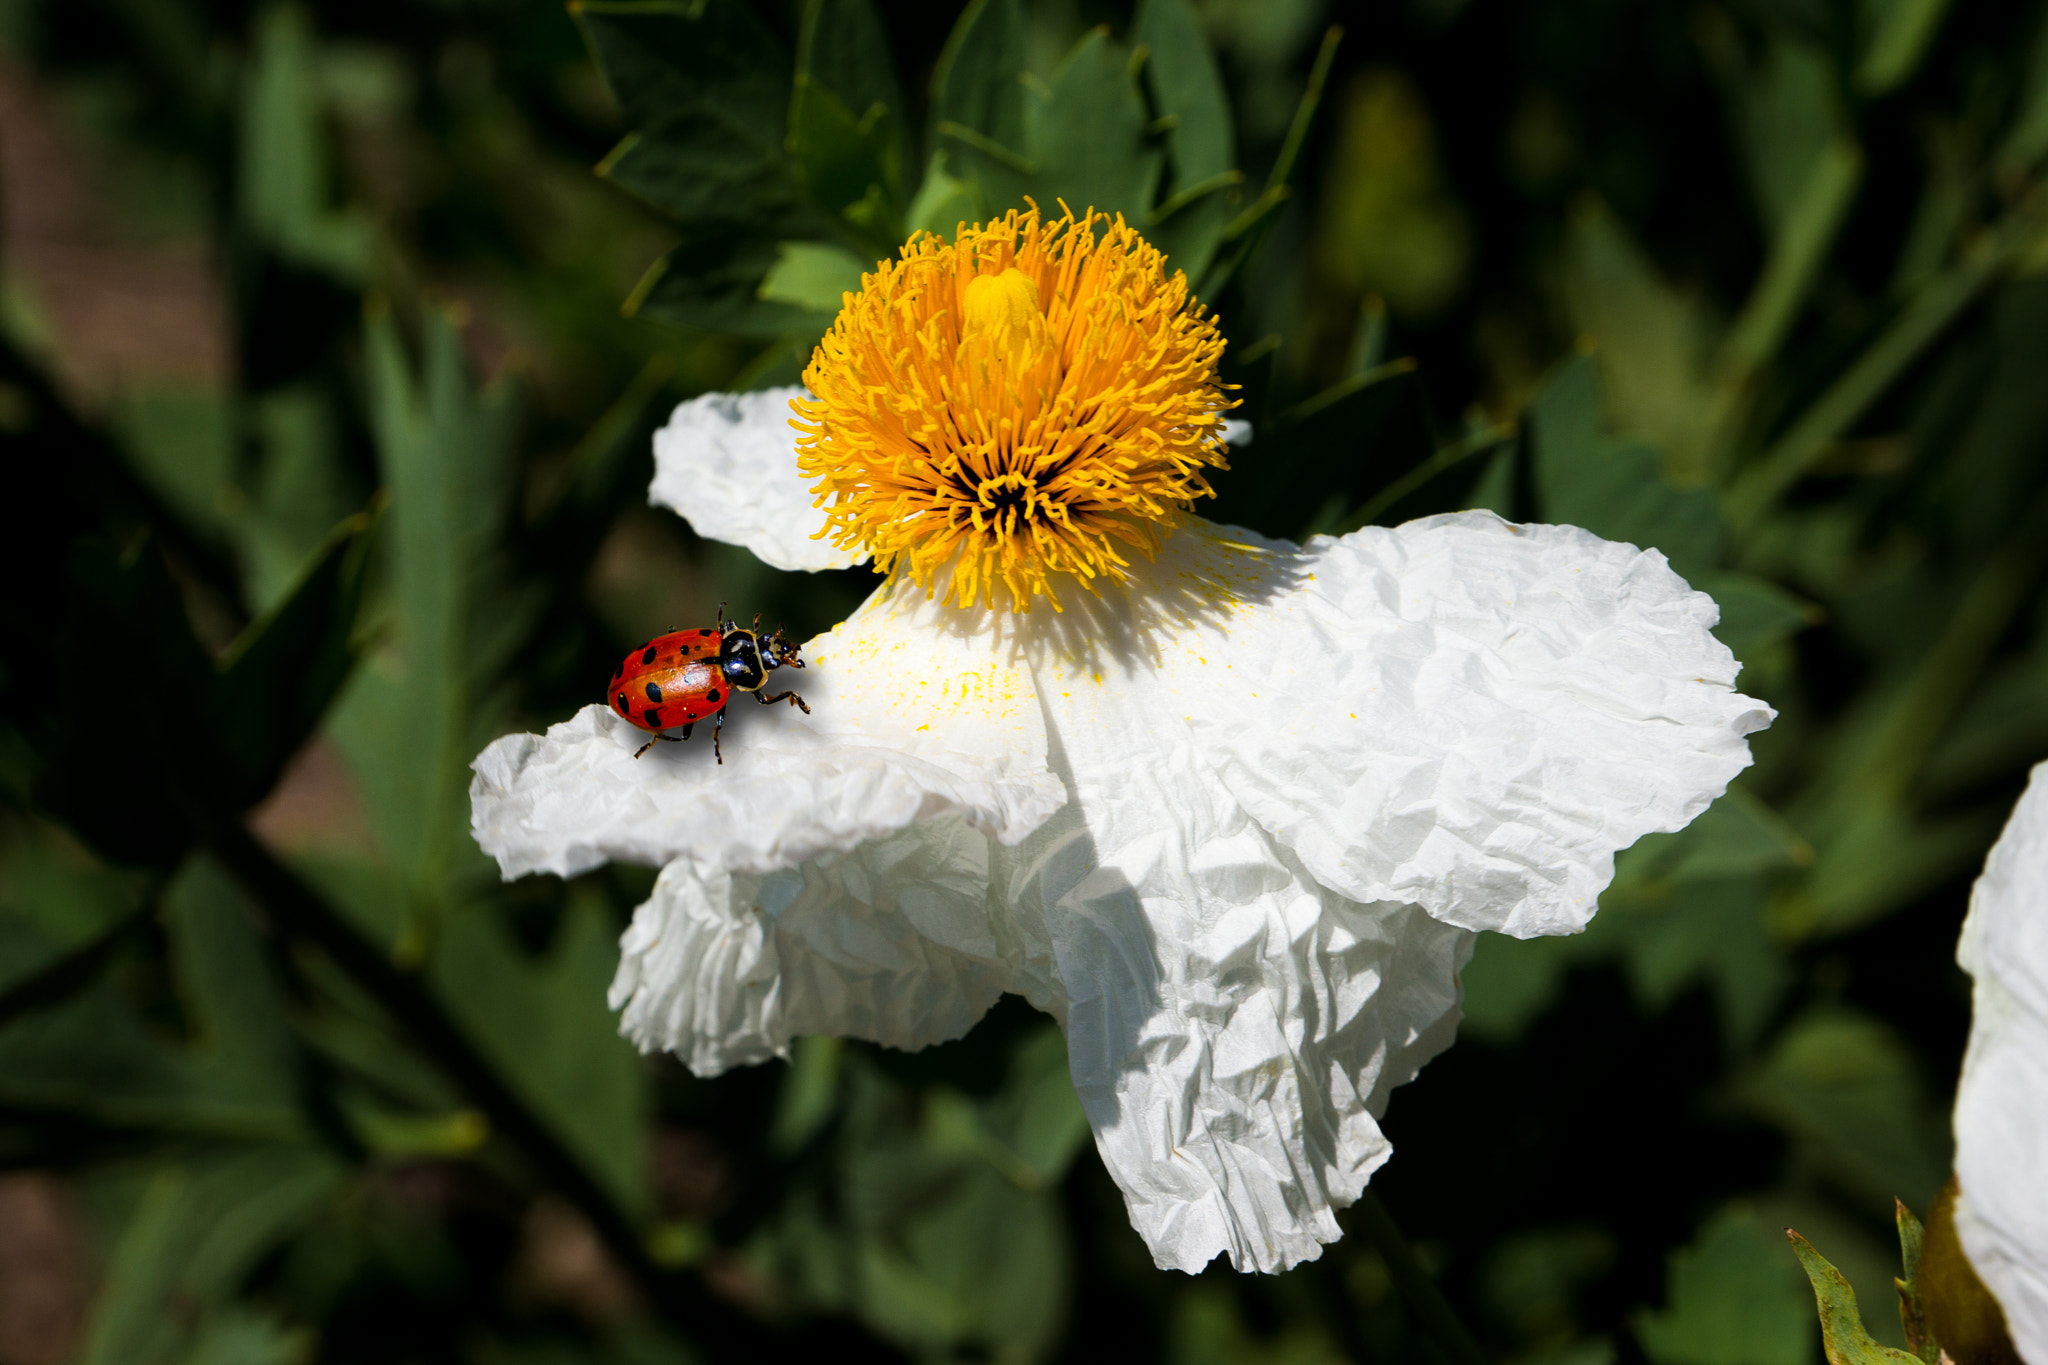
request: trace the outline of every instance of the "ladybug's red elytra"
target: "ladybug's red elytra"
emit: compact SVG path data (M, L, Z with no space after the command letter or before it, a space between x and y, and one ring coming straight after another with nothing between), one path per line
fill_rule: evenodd
M780 629L763 639L756 614L753 629L740 629L726 622L720 603L716 628L670 632L650 641L627 656L615 671L609 690L609 704L623 719L655 736L635 752L636 759L661 740L689 740L695 721L714 716L714 754L722 766L719 736L726 705L736 691L751 693L765 706L786 700L809 715L810 707L792 690L769 696L762 692L769 673L780 667L804 668L798 645L786 641ZM679 726L680 737L663 733Z

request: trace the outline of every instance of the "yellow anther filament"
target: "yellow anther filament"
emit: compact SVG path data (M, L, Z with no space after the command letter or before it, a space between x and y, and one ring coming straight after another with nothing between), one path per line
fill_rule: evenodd
M814 354L804 378L815 399L795 403L799 461L829 518L825 533L841 546L867 549L885 572L899 566L929 591L950 564L949 594L965 607L1004 596L1019 611L1041 594L1058 609L1053 580L1066 574L1090 587L1125 576L1129 548L1148 555L1195 498L1212 493L1202 471L1224 467L1221 434L1228 400L1215 372L1225 342L1180 273L1167 276L1163 256L1121 220L1093 213L1043 223L1036 208L943 239L922 233L863 280Z

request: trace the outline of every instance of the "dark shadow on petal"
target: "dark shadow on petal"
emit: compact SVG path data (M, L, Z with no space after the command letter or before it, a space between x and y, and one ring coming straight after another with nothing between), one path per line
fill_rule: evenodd
M980 636L996 639L998 652L1013 664L1057 659L1084 672L1150 668L1177 636L1192 629L1217 629L1244 610L1264 605L1295 590L1310 574L1311 554L1291 542L1272 540L1250 531L1192 518L1164 539L1156 558L1132 550L1126 581L1089 586L1074 577L1057 580L1060 610L1041 598L1023 612L983 607L942 610L943 628L964 638ZM882 591L917 592L913 584L893 583ZM943 577L933 588L935 598L947 590Z

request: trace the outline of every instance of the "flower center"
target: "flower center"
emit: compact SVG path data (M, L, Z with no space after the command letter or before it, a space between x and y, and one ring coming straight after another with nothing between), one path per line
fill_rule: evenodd
M1036 208L960 231L952 242L921 233L864 279L814 353L803 379L815 399L796 402L799 464L828 514L826 532L841 547L866 549L884 571L900 566L930 593L941 570L953 566L948 593L965 607L1004 594L1018 611L1042 594L1058 610L1052 579L1069 574L1090 588L1125 577L1128 549L1149 555L1196 498L1212 494L1202 471L1225 466L1221 438L1227 399L1215 372L1225 341L1178 271L1168 278L1163 256L1120 219L1094 213L1043 223Z

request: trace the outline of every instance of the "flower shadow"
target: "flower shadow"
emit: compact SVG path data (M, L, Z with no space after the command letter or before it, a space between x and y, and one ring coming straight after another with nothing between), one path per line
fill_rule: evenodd
M1035 601L1024 612L982 608L943 611L944 629L961 639L994 636L999 654L1016 665L1052 664L1082 672L1137 672L1156 668L1170 645L1187 634L1226 632L1234 619L1291 593L1310 577L1311 553L1290 542L1272 540L1247 530L1192 518L1164 539L1155 557L1133 552L1124 582L1088 585L1072 578L1060 581L1059 610L1046 600ZM933 587L941 599L949 585L942 581Z

